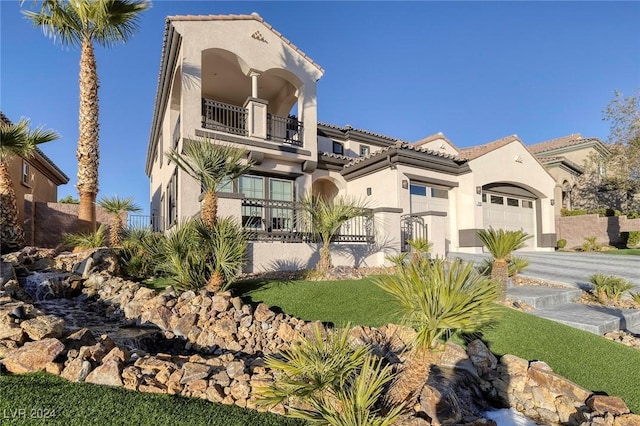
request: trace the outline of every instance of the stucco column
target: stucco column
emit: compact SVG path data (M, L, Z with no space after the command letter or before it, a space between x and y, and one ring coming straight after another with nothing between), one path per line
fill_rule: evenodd
M250 74L252 85L252 92L251 90L252 95L250 95L254 98L258 98L258 77L260 76L260 72L252 71Z

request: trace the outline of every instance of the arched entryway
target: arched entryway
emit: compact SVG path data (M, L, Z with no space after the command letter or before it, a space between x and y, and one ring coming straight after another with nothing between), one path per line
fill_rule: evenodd
M312 185L312 194L315 196L321 196L327 200L332 200L339 194L339 189L335 182L331 178L323 177L315 180Z

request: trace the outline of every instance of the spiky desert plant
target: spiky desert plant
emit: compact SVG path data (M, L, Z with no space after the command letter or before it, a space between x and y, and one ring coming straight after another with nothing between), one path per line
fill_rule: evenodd
M59 135L54 130L45 130L42 126L31 130L29 120L21 119L18 123L14 124L10 122L0 121L0 217L2 221L0 225L0 252L12 251L22 247L25 242L22 228L19 223L16 194L14 189L9 171L9 160L16 156L28 159L33 155L37 145L58 139Z
M419 238L417 239L412 239L407 241L412 250L412 256L411 260L413 263L417 263L424 259L426 254L430 253L433 246L433 243L429 241L425 238Z
M582 250L586 252L594 251L598 251L601 249L601 245L597 241L597 237L585 237L584 239L585 241L582 246Z
M488 277L477 273L472 262L464 263L459 258L448 264L443 258L430 262L410 263L407 267L398 269L396 274L376 279L376 284L383 290L392 296L402 317L402 323L415 329L417 332L403 369L392 386L389 397L393 404L413 401L426 382L431 365L435 360L434 350L442 339L446 340L455 332L476 332L491 323L495 318L498 312L495 302L499 294L496 282Z
M405 406L398 405L383 415L380 411L381 397L385 387L392 377L390 366L382 366L382 359L373 356L365 346L353 346L349 340L349 329L345 328L341 331L329 331L324 334L316 327L312 336L300 338L291 348L275 356L267 356L266 366L280 372L269 385L255 388L261 405L274 405L282 402L286 406L288 416L305 419L312 424L323 424L347 426L373 425L380 426L393 424Z
M320 250L320 258L316 267L320 272L325 272L331 269L332 265L330 246L330 241L344 223L353 218L365 215L367 210L365 202L352 197L337 196L330 200L320 195L316 195L309 193L304 196L300 202L300 208L305 213L302 219L307 221L311 232L320 238L322 246Z
M627 280L618 276L596 273L589 276L589 281L594 287L596 293L596 297L602 302L606 302L607 298L609 300L618 301L624 292L629 291L635 287Z
M161 245L161 240L165 238L163 234L154 232L149 229L125 229L122 243L122 247L118 251L120 264L124 273L128 276L133 278L142 279L148 278L154 275L157 271L158 258L157 251L157 247Z
M635 292L637 293L630 293L631 299L638 305L640 305L640 292Z
M103 197L97 204L112 215L109 238L111 247L116 247L121 245L122 241L122 235L124 231L124 227L121 214L125 212L137 212L141 211L141 207L134 203L133 197L121 198L117 195L112 197Z
M386 254L385 259L393 264L396 268L400 268L405 266L407 257L409 253L405 252L404 252L393 255L387 255Z
M240 176L251 168L252 162L242 163L248 152L243 149L224 144L205 138L206 139L190 140L185 142L182 152L174 148L165 154L169 161L174 163L182 170L194 179L201 185L204 194L200 216L207 226L213 228L217 219L217 211L218 205L216 192L226 179L233 179Z
M79 89L80 93L79 120L79 137L77 146L78 176L77 188L79 193L80 203L78 217L81 226L87 230L94 231L96 226L96 217L95 202L98 191L99 147L99 111L97 66L94 51L94 43L107 48L119 43L128 41L137 30L140 14L151 6L150 1L120 0L45 0L40 3L40 11L24 11L25 16L32 21L35 26L41 27L45 35L64 46L81 47Z
M508 268L508 276L513 277L525 269L529 266L530 262L529 260L525 258L512 256L509 261ZM491 276L493 265L495 260L492 258L484 258L482 263L478 269L480 273Z
M494 258L491 275L500 285L500 297L502 301L506 300L507 288L507 283L509 275L508 267L512 252L525 246L526 241L532 237L521 230L515 231L507 231L503 229L494 230L491 226L489 229L481 230L477 233L478 237Z
M105 247L107 243L106 233L108 228L103 224L95 231L89 231L74 233L67 233L63 234L62 239L65 244L73 247L77 250L81 250L93 248Z
M247 231L242 228L233 217L226 217L217 220L212 229L202 220L195 220L194 224L198 237L198 243L206 257L206 262L210 270L207 282L207 290L214 292L227 289L232 285L234 280L241 271L246 259L247 244L248 238Z

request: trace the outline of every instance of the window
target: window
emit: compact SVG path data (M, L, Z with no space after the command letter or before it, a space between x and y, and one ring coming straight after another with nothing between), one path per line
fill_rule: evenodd
M502 205L504 204L504 200L502 196L491 195L490 198L492 204L497 204Z
M269 178L270 192L270 199L278 201L293 201L293 182L288 180ZM273 207L271 210L271 218L270 225L273 230L293 230L293 210L290 208L285 208Z
M431 188L431 197L435 198L448 199L448 190L444 189L435 188Z
M28 187L30 186L29 181L30 171L30 167L28 162L24 160L22 162L22 175L21 180L22 184Z
M523 208L527 208L532 209L533 207L533 202L528 200L523 200L522 202L522 206Z
M517 199L511 198L507 198L507 204L508 206L519 207L519 200Z
M343 144L339 142L333 141L333 147L332 149L334 154L344 155L344 146Z
M178 211L177 207L178 203L178 196L177 173L177 168L172 176L167 187L167 198L166 196L167 206L166 210L167 212L167 223L169 227L177 223L178 219Z
M244 175L239 178L239 192L244 194L246 198L264 199L264 178L255 176ZM258 229L262 227L262 214L263 208L260 206L249 205L247 206L242 206L242 227Z
M238 191L248 199L256 199L256 201L245 201L242 207L242 223L243 227L255 229L264 229L268 231L277 230L291 230L295 227L294 222L294 212L292 206L287 203L294 201L294 181L281 178L244 175L238 179ZM268 204L264 199L274 201ZM280 200L284 203L276 203Z
M157 148L157 159L159 163L159 167L162 168L163 162L163 135L161 131L158 137Z
M233 184L233 180L227 177L222 180L219 185L217 189L217 192L222 192L233 193L234 191Z
M366 156L370 154L370 147L366 145L360 145L360 156Z
M426 198L427 192L427 188L424 186L411 184L410 187L410 194L413 195L425 196Z

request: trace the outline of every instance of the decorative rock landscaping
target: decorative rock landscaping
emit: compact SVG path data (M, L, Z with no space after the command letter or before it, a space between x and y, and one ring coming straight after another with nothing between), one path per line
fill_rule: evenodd
M26 250L4 257L14 266L10 269L3 263L0 285L0 359L7 372L18 374L43 370L70 380L118 387L145 392L179 395L261 410L267 409L257 404L255 389L274 381L274 373L265 367L264 357L286 349L301 336L309 336L316 328L325 331L320 322L306 322L272 310L262 303L253 308L228 292L213 294L204 290L178 293L169 288L161 293L111 275L114 268L107 251L60 256L53 262L45 262L38 251ZM556 374L543 362L531 362L508 354L497 359L479 339L470 343L466 352L462 347L448 343L405 424L448 424L487 425L495 423L480 417L491 406L512 407L544 425L640 425L640 416L631 413L623 401L618 398L594 394ZM37 263L57 266L75 278L64 280L65 289L80 282L81 295L69 300L32 302L15 279L14 268L20 275ZM397 369L401 367L413 330L390 324L379 328L355 327L349 331L353 344L367 344ZM78 311L96 311L94 320L73 310L74 304ZM284 406L276 406L270 410L283 415ZM83 322L90 328L77 328Z

